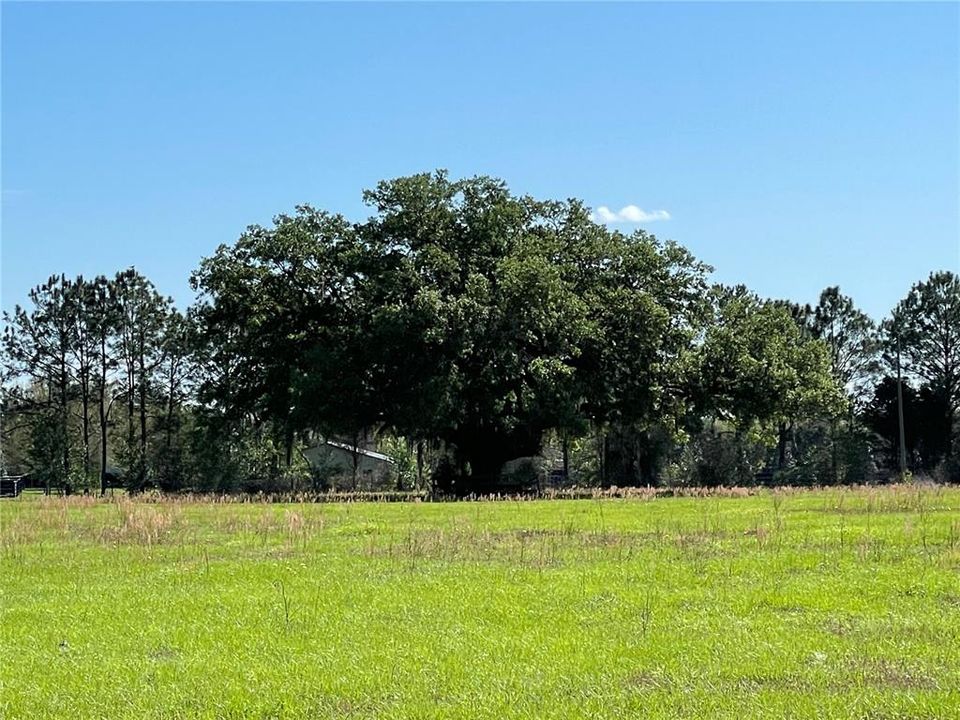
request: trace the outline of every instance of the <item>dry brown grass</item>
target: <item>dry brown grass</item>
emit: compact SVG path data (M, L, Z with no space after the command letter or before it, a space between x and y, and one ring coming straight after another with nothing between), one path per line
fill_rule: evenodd
M114 502L117 512L118 524L100 529L99 538L102 542L115 543L130 543L151 546L167 541L172 535L178 519L178 512L176 506L170 505L159 507L135 502L123 496Z

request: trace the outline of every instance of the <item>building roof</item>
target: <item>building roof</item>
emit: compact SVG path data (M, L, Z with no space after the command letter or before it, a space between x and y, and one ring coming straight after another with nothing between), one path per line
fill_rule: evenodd
M324 444L344 450L353 454L358 454L373 459L392 464L396 464L396 461L390 456L377 452L356 447L352 445L332 440L325 440Z

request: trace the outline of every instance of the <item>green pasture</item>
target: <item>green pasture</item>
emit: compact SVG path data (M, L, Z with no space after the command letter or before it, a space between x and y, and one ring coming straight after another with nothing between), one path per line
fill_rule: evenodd
M742 492L729 491L697 497L438 503L243 504L149 497L108 499L24 497L0 501L0 718L45 718L537 718L960 718L960 489L912 485L883 488Z

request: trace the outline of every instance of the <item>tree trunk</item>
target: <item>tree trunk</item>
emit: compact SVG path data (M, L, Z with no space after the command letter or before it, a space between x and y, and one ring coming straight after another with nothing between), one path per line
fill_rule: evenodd
M493 453L488 453L469 458L470 468L470 477L465 479L467 487L462 490L480 495L496 492L497 483L504 460L498 457Z
M790 438L791 460L795 459L797 456L797 443L796 422L791 418L789 425Z
M839 475L839 466L837 442L837 422L836 418L831 418L830 440L831 444L831 471L834 484L838 484L840 480Z
M417 478L418 490L423 490L423 477L424 455L423 440L418 440L416 448Z
M600 424L594 423L595 438L594 436L597 461L597 476L600 487L606 487L606 436Z
M600 466L601 486L606 488L608 483L607 476L607 452L608 448L607 435L605 431L601 430L600 455Z
M104 392L102 390L99 401L99 421L101 441L100 442L100 492L101 496L106 495L108 471L107 467L108 441L107 416L106 412Z
M65 351L62 351L61 360L61 372L59 380L60 399L62 416L63 468L63 475L62 484L65 494L69 495L71 490L70 485L69 409L68 402L68 388Z
M130 460L132 463L135 444L135 432L134 428L135 406L135 390L132 379L129 382L127 390L127 412L128 416L127 429L127 435L128 451L131 455ZM132 470L135 468L129 468Z
M358 474L361 455L359 446L361 434L356 432L353 436L353 444L351 452L352 466L352 491L356 491L358 488Z
M85 492L89 492L90 478L90 447L89 396L89 370L85 370L81 383L82 425L84 456L84 480Z
M172 423L174 403L174 381L171 376L167 401L165 428L165 448L169 456L172 447L172 440L173 432Z
M127 386L126 390L127 402L127 444L126 451L128 463L127 471L128 475L126 482L128 486L132 485L134 474L138 470L135 466L136 439L135 426L135 405L136 383L134 358L130 357L127 361Z
M785 423L778 423L778 458L777 469L780 470L784 469L786 462L787 432L787 428Z
M108 431L107 422L106 393L107 366L106 345L106 337L101 335L100 348L100 381L98 402L100 435L100 492L102 497L106 494L107 480Z
M139 370L140 374L139 383L139 427L140 431L138 451L138 484L139 488L144 488L146 477L147 422L146 399L147 386L146 379L146 372L144 358L141 352L139 359Z

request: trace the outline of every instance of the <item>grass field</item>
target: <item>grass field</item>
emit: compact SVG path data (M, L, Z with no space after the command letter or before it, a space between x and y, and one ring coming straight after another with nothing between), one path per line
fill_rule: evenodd
M28 497L0 502L0 716L7 718L793 718L960 718L960 488L902 486L858 490L731 492L704 497L471 503L231 504L190 501Z

